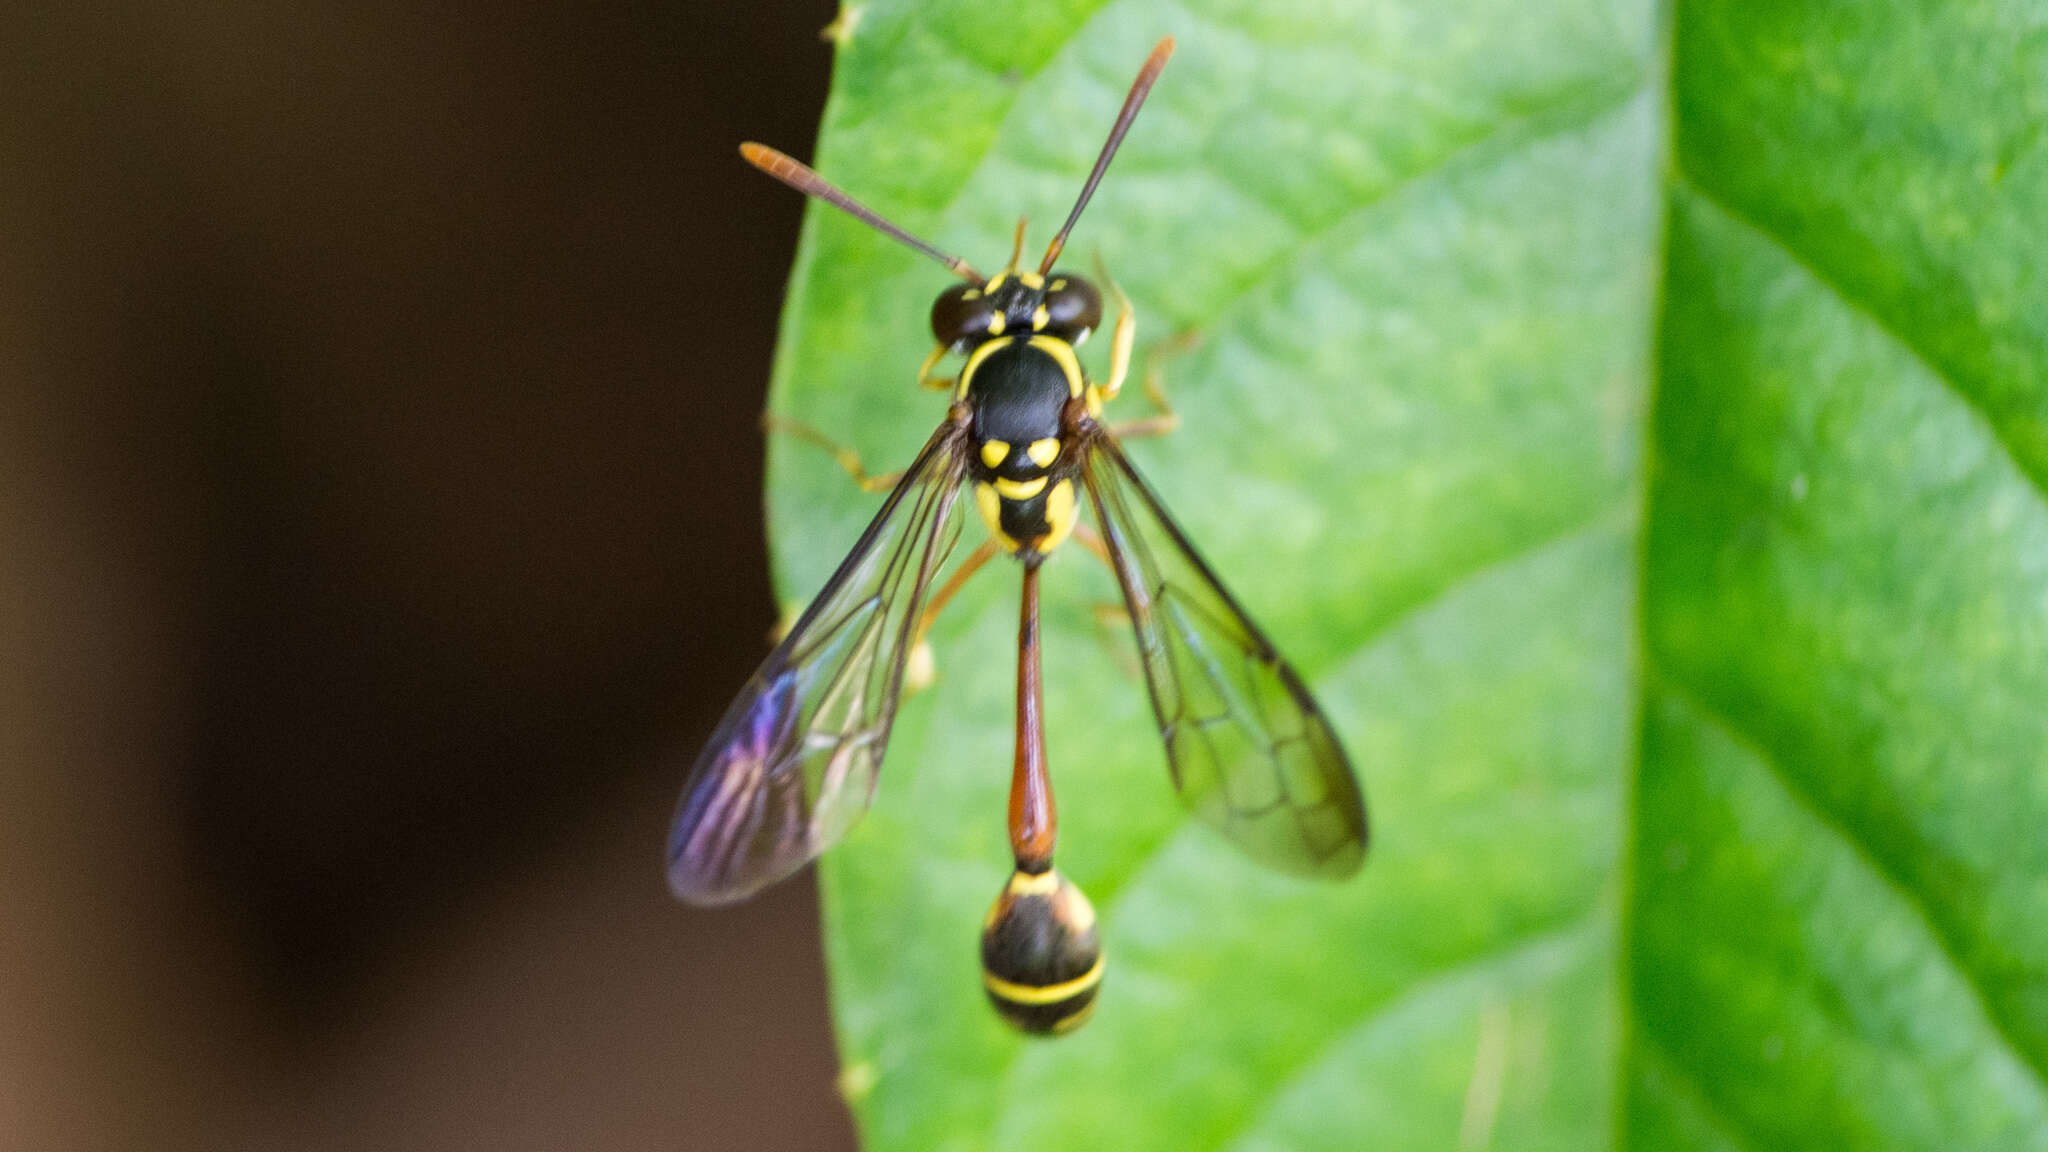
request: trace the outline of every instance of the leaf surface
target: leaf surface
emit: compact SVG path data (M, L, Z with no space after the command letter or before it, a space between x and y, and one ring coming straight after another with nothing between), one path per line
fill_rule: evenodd
M1031 216L1036 248L1065 214L1137 65L1160 34L1179 48L1067 251L1078 269L1097 251L1140 309L1140 361L1178 333L1198 342L1162 364L1182 431L1130 449L1196 543L1315 687L1362 772L1376 839L1358 880L1325 886L1259 872L1176 805L1129 648L1093 611L1116 594L1091 556L1068 548L1046 569L1049 751L1061 807L1060 867L1096 901L1110 966L1096 1019L1070 1038L1035 1044L1004 1031L981 998L975 937L1009 866L1003 823L1010 761L1016 571L999 564L967 589L933 633L940 681L904 705L873 810L822 867L837 1026L865 1144L891 1149L2048 1149L2048 516L2048 15L2026 3L1499 0L1037 4L993 24L986 4L874 2L841 48L817 166L880 212L986 270L1001 265L1017 215ZM909 458L945 404L911 384L944 270L815 205L794 271L771 405L848 441L876 467ZM819 585L874 507L813 446L774 442L769 495L781 591L795 603Z

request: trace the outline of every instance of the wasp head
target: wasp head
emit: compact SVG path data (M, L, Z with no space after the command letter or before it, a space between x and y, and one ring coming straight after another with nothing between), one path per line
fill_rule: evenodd
M964 352L988 340L1002 335L1042 333L1078 346L1101 323L1102 301L1096 288L1084 278L1056 269L1047 277L1031 272L1005 272L982 284L955 284L938 294L931 311L932 330L939 344L955 352Z

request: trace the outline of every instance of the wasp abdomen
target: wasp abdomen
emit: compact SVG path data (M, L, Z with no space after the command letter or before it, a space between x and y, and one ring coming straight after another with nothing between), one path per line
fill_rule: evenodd
M1104 970L1094 911L1084 894L1054 869L1040 873L1015 872L987 916L981 942L984 981L991 1003L1003 1018L1022 1031L1038 1036L1065 1033L1085 1022L1091 1012Z

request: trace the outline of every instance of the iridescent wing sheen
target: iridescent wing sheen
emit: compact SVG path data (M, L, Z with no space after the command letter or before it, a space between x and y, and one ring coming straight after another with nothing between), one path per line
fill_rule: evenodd
M1304 683L1216 578L1105 429L1093 432L1083 476L1130 617L1175 786L1196 817L1218 830L1254 859L1283 872L1336 879L1359 869L1369 837L1361 788L1337 737Z
M668 874L671 891L688 902L707 905L735 902L795 871L833 843L863 814L870 802L901 692L905 659L933 579L960 533L954 510L964 466L962 426L949 420L930 440L832 577L733 702L687 776L668 842Z

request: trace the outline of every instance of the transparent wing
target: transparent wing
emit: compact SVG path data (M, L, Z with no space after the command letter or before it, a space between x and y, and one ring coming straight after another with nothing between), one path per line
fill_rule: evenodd
M1298 675L1226 591L1107 432L1099 430L1090 446L1084 480L1130 615L1174 784L1193 813L1263 864L1295 874L1342 879L1361 865L1369 833L1360 787L1333 730Z
M671 891L694 904L734 902L793 872L835 842L868 807L899 699L907 650L934 577L960 533L953 514L963 469L961 426L951 421L934 435L823 589L738 695L687 776L667 847Z

